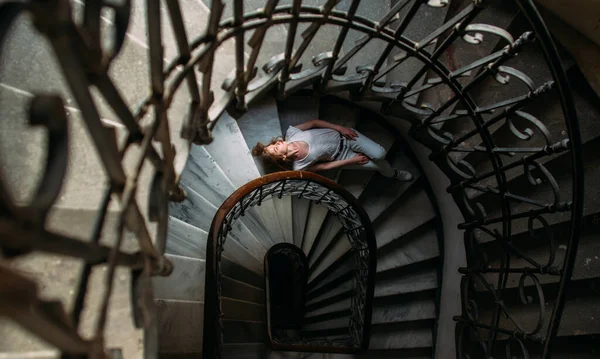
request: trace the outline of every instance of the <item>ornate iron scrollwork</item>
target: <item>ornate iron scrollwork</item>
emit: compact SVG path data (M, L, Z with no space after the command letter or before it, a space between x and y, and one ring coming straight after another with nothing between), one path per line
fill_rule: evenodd
M547 355L559 323L565 299L565 289L572 274L582 213L582 172L581 141L573 101L558 54L550 36L531 0L514 0L530 28L518 37L499 27L473 23L489 1L473 0L438 28L416 42L403 35L412 17L399 18L399 12L414 14L425 5L432 11L449 3L445 0L400 0L379 20L356 15L361 0L350 0L347 11L338 10L337 1L324 1L322 7L308 6L297 0L290 5L280 5L278 0L267 0L261 10L244 13L243 1L233 1L233 18L223 19L224 1L213 0L203 36L188 41L178 1L166 1L178 53L164 64L159 0L147 0L148 46L151 89L137 109L130 109L107 72L123 47L131 17L131 1L83 1L83 22L75 24L69 0L4 2L0 7L0 45L5 44L11 25L20 14L30 14L37 29L50 42L109 178L90 242L44 230L44 218L54 204L63 182L69 136L62 101L54 95L35 95L31 105L31 124L45 126L49 135L46 169L34 201L17 207L0 181L0 247L4 256L20 256L35 250L81 258L85 262L73 312L74 327L65 326L57 306L36 300L33 285L3 266L1 277L21 286L29 301L42 309L37 317L15 318L34 332L69 354L90 354L102 350L103 319L92 341L83 340L76 331L92 266L108 262L107 289L100 312L105 315L116 265L129 267L135 272L134 289L137 322L152 333L152 318L145 316L150 302L149 276L169 274L171 264L163 257L166 225L165 200L182 200L184 195L177 183L190 142L207 145L212 140L211 133L225 110L237 115L267 92L276 89L281 97L311 83L319 93L351 91L353 101L380 101L385 115L401 117L412 122L411 135L432 150L431 159L446 173L451 183L449 190L465 218L464 229L470 264L462 270L469 285L463 288L463 315L456 318L459 357L494 354L500 335L507 335L506 355L527 355L528 341L541 342ZM506 329L500 315L511 311L501 300L509 276L521 274L517 288L539 288L539 276L556 276L560 289L551 313L539 315L548 327ZM462 39L477 47L497 38L506 47L451 71L441 58L445 51ZM560 140L526 107L552 91L562 103L566 136ZM539 45L551 77L538 84L509 62L524 48ZM555 263L555 245L548 228L552 214L568 212L572 227L563 264ZM158 225L157 237L152 239L136 196L141 169L147 161L157 173L152 177L148 214ZM490 78L510 86L516 78L527 90L490 104L479 104L475 96ZM231 76L223 80L221 94L212 84L216 52L228 40L235 41L235 59ZM280 25L290 26L286 45L265 64L256 64L268 29ZM320 28L326 25L339 28L339 34L330 51L313 55L312 64L299 62ZM548 243L549 255L546 262L530 258L512 238L517 227ZM187 115L179 132L184 140L171 138L169 109L183 83L188 89ZM544 161L559 154L572 158L572 191L563 192ZM113 131L103 124L89 89L95 87L118 118L127 135L119 144ZM258 205L273 188L261 188L266 191L241 199L215 231L224 239L233 221L244 212L246 205ZM477 300L470 300L474 278L493 299L494 314L489 324L480 323ZM109 247L98 243L111 201L120 204L116 243ZM523 196L510 182L514 171L524 175L529 186L550 186L551 200ZM375 62L349 68L348 62L373 40L385 42L385 50ZM406 82L384 84L384 76L411 59L421 64L419 70ZM445 86L452 94L440 104L416 106L408 98ZM498 147L491 129L500 125L506 126L518 146ZM141 250L138 254L125 253L120 246L125 228L136 234ZM327 206L336 198L316 190L287 185L278 189L287 194L321 193L318 201ZM112 47L104 47L101 18L104 9L113 14ZM501 243L499 265L480 255L487 241ZM135 145L140 153L127 174L123 167L123 156ZM341 55L349 30L363 34L350 49ZM351 330L355 337L364 332L364 321L351 320ZM359 299L352 303L356 319L369 306ZM299 45L294 43L297 24L308 24ZM448 130L449 125L460 122L472 125L466 132ZM353 245L361 245L364 234L349 232ZM484 158L485 166L475 166L470 159L472 154ZM250 55L244 54L244 34L250 34ZM490 272L497 276L495 288L486 282ZM514 266L515 258L524 259L531 267ZM344 215L343 219L350 229L356 218ZM489 201L499 204L500 210L489 209ZM429 73L433 75L424 84L419 80ZM204 305L217 307L219 303L207 301ZM221 256L222 242L215 255ZM477 344L467 349L468 341Z

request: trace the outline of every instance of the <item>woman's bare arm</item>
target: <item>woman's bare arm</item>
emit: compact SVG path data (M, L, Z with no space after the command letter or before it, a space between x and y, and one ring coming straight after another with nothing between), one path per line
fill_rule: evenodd
M354 139L359 136L357 132L352 129L348 128L318 119L314 119L303 123L296 126L295 127L303 131L308 130L314 128L327 128L332 129L339 132L344 136L349 139Z
M314 172L323 171L337 168L352 164L365 164L369 162L369 158L362 154L357 154L351 158L346 160L342 160L326 162L319 163L315 165L308 167L307 170Z

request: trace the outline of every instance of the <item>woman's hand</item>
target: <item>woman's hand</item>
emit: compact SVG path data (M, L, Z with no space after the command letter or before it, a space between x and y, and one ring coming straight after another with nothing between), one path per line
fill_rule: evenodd
M350 128L344 127L340 127L338 130L343 136L350 140L354 140L358 137L358 133L354 130Z
M368 163L370 159L368 157L361 153L359 153L354 156L354 157L351 158L351 163L364 165Z

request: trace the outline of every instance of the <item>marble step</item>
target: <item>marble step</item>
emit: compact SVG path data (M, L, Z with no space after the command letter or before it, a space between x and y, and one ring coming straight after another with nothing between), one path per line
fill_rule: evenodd
M205 261L191 258L167 254L166 257L173 263L174 267L173 273L167 277L153 277L154 298L159 299L179 300L188 301L204 301L204 297ZM232 311L237 310L247 311L256 314L263 312L264 300L264 293L263 289L252 286L235 279L223 275L221 278L221 295L228 300L228 306ZM235 315L234 318L240 318L240 315Z
M600 144L600 140L596 140L589 143L594 145L589 147L583 152L584 162L583 174L585 178L584 191L586 198L598 198L599 188L595 185L600 178L600 160L596 154ZM545 165L546 169L551 173L559 188L560 201L570 201L572 197L572 175L570 169L572 165L570 156L560 156ZM532 200L552 204L554 200L554 194L549 184L545 181L538 186L532 186L527 180L527 176L523 174L511 180L507 187L513 192L526 197ZM485 195L478 198L486 210L489 219L501 216L500 208L491 195ZM549 225L564 223L570 221L571 211L543 215ZM540 208L526 203L517 203L510 201L510 209L512 214L526 212L533 208ZM513 221L510 235L518 235L528 231L527 220L523 221ZM583 215L588 215L599 212L599 201L586 201L583 211ZM491 224L485 227L492 229L499 228L497 224Z
M241 221L235 221L232 225L232 229L228 236L229 240L225 241L225 248L231 250L231 254L227 251L224 253L231 258L243 258L248 259L248 262L239 262L245 266L252 266L253 269L260 273L262 269L260 264L267 250L264 245L259 242ZM203 230L208 231L217 209L202 197L189 188L186 184L182 183L182 186L188 195L182 203L169 203L169 209L170 215L185 222Z
M431 33L444 24L450 4L443 7L433 7L423 3L418 9L416 13L411 17L409 22L403 33L406 38L418 43L425 39ZM415 58L409 58L387 74L387 83L409 83L425 64ZM392 29L396 30L407 14L412 4L410 4L397 14L399 19L391 25ZM401 55L403 51L395 47L391 52L387 60L387 66L392 66L396 63L394 57ZM426 76L422 76L415 84L413 89L419 88L424 83ZM410 104L417 104L418 95L406 99ZM391 6L398 4L401 0L391 0ZM432 51L436 46L430 45L425 48ZM440 36L438 41L441 41L446 37Z
M597 235L592 225L587 228L583 227L579 239L572 280L591 280L600 277L600 244L597 240ZM545 264L549 262L549 250L548 243L543 240L541 236L537 238L530 236L527 232L514 237L515 243L519 243L518 248L525 255L538 263ZM548 229L553 232L554 243L556 250L553 265L559 267L563 264L570 232L570 225L566 223L552 226ZM499 241L490 241L482 244L482 249L488 258L490 268L500 268L500 258L504 252ZM537 275L539 283L543 286L554 284L560 282L560 277L553 275ZM518 268L528 268L532 265L523 258L515 256L511 258L511 267ZM506 288L519 288L520 275L510 274L507 279ZM497 274L491 273L485 273L481 275L490 283L497 283ZM527 287L532 286L532 282L528 281L523 285Z
M223 321L223 332L224 344L249 343L262 343L265 339L266 326L264 321L241 321L225 319Z
M202 352L203 334L203 326L204 304L200 301L184 301L155 299L158 327L158 342L159 352L166 353L197 353Z
M265 345L261 343L242 343L238 344L225 344L223 347L223 358L264 358L268 351Z
M356 129L361 133L386 149L386 152L390 150L396 139L392 133L380 125L376 120L370 119L362 119L356 124ZM340 176L338 183L351 193L354 197L359 198L376 172L372 171L348 170L343 170Z
M353 128L358 122L360 118L360 112L358 108L349 106L339 100L332 97L326 97L321 100L319 111L319 118L323 120L343 126ZM312 250L313 244L327 216L328 210L319 205L312 203L309 211L309 215L305 229L302 248L307 256ZM332 173L330 175L337 179L339 176L339 171L336 171L336 174Z
M167 277L158 276L152 278L152 283L155 299L161 299L187 301L204 301L204 296L205 262L204 260L167 254L166 258L172 262L174 268L172 274Z
M256 304L264 305L265 301L264 288L256 287L236 279L223 275L220 280L221 284L221 296Z
M423 320L423 321L388 324L377 325L373 325L371 331L371 336L369 349L398 349L421 348L429 348L433 346L433 332L434 320Z
M379 216L385 212L389 207L402 200L403 194L410 188L418 177L416 166L414 166L401 150L392 154L391 164L396 168L403 168L414 174L414 179L410 182L401 182L392 178L386 178L380 175L373 178L361 197L360 201L372 222L376 224ZM314 257L309 258L311 269L309 281L315 278L335 262L351 248L351 244L343 237L341 222L335 221L336 225L331 224L329 232L324 234L319 243L320 249L317 247Z
M202 351L202 341L204 304L200 301L156 299L156 304L159 327L159 351L165 353L193 353ZM224 332L225 343L235 342L250 334L261 325L264 327L264 323L244 321L248 318L255 319L264 318L264 306L226 298L222 298L223 321L225 325Z
M183 221L175 217L169 216L169 220L166 247L166 253L198 259L204 259L206 254L206 250L207 232Z
M254 179L261 176L240 129L235 120L226 114L223 114L220 119L213 132L215 139L210 145L205 146L206 150L219 165L220 167L233 184L236 189ZM270 234L270 242L277 243L284 240L281 227L278 220L276 209L272 201L266 201L261 206L255 207L261 221ZM269 242L265 237L260 240Z
M565 301L563 315L557 333L558 337L576 337L584 335L598 335L600 331L600 323L597 318L600 314L600 309L597 305L600 293L597 287L598 279L597 277L592 280L579 280L571 281ZM518 287L503 291L503 301L510 313L519 319L519 325L530 331L537 327L540 308L539 300L535 293L535 289L530 287L524 291L538 305L526 305L521 302ZM540 332L548 331L550 314L556 304L556 295L559 285L544 285L543 292L543 306L545 310ZM489 293L478 293L476 302L481 320L489 322L493 317L493 307ZM510 324L510 319L502 317L499 323L505 328ZM499 339L507 339L504 335ZM483 338L487 338L486 333Z
M525 108L526 112L541 120L551 136L551 142L555 143L568 138L565 129L565 122L557 91L550 91ZM596 119L600 116L600 109L592 100L588 99L580 92L584 91L580 88L573 91L573 98L576 107L582 143L584 151L597 151L600 146L599 141L600 125ZM542 147L547 144L544 136L535 135L528 141L521 141L516 138L507 124L503 123L498 127L489 128L496 146L507 147ZM494 169L484 155L466 154L460 157L454 156L467 162L473 166L477 174L482 174ZM536 162L544 165L556 160L561 161L559 157L570 157L570 152L563 153L547 156L537 159ZM478 182L479 186L497 186L496 180L493 176ZM522 174L522 170L512 170L505 173L506 180L510 181ZM521 160L523 154L503 159L503 166ZM481 192L467 189L467 193L470 198L479 196ZM475 143L480 146L484 143Z
M181 176L181 182L186 184L197 193L200 194L215 207L220 207L223 202L234 192L236 188L223 171L216 161L203 146L192 145L189 157L184 170ZM259 213L254 209L249 209L243 217L238 219L249 229L256 238L260 238L270 243L270 235L260 220Z
M351 75L356 73L356 67L364 65L371 65L376 63L384 49L386 44L382 40L372 39L346 63L348 69L345 75ZM361 2L357 8L356 15L361 16L376 22L382 19L388 12L391 8L391 4L389 0L372 0L374 1ZM363 38L364 33L351 29L348 33L342 48L345 54L349 52L355 47L357 41ZM351 2L347 1L343 1L337 7L348 12Z
M384 349L376 350L378 349L369 350L365 353L361 354L330 354L323 357L323 359L379 359L392 358L415 359L428 359L433 357L433 348L415 348L413 349Z
M331 304L306 313L304 319L306 323L310 323L317 322L320 318L332 315L333 312L335 314L340 313L344 313L348 312L351 307L351 298L347 298Z
M385 324L398 323L430 319L435 319L436 315L435 303L433 298L414 301L399 301L388 303L381 305L374 304L373 309L371 322L373 325L380 324ZM309 317L305 317L306 323L303 327L304 330L320 330L347 327L349 318L351 313L349 300L345 300L327 308L330 310L320 315L315 315L313 311Z
M295 94L277 102L277 106L281 131L282 135L286 132L288 127L298 125L312 119L318 118L319 108L319 98L310 94ZM309 201L293 197L292 200L293 240L294 244L302 249L303 236L306 228L309 215L310 205Z
M394 206L379 219L374 225L374 230L378 248L381 248L400 239L407 234L426 223L430 222L435 216L434 210L425 191L417 188L409 192L399 205ZM309 288L316 288L318 283L322 283L333 273L332 279L343 274L344 270L337 270L345 261L340 261L332 264L328 270L323 272L309 281Z
M169 223L168 238L166 248L166 253L195 259L205 259L207 233L200 229L173 217L169 217ZM241 291L250 296L247 298L256 298L254 287L262 288L264 284L264 279L262 275L245 268L241 265L234 263L233 258L239 263L243 263L244 257L239 258L232 254L233 252L230 246L226 243L227 248L227 255L222 255L221 263L222 281L223 290L225 290L226 279L231 279L248 286L248 287ZM243 299L253 302L253 300L231 295L232 298ZM231 255L233 260L226 256Z
M496 36L485 34L483 40L478 44L474 45L460 39L454 42L452 46L443 53L440 57L441 61L452 71L459 69L498 50L507 45L506 41ZM510 27L518 14L518 10L514 3L508 2L490 2L487 8L476 16L472 22L474 24L487 24L508 30L515 38L521 35L522 32L511 31ZM423 92L420 97L419 103L429 103L433 108L437 108L452 96L452 90L446 86L436 86ZM483 87L484 91L477 91L473 92L473 96L478 104L483 96L495 96L494 93L499 93L504 91L501 87L494 85L494 90L490 91L490 88ZM465 1L459 1L453 0L455 4L448 9L447 20L455 16L469 4ZM479 73L480 69L472 70L471 77L459 80L463 85ZM442 129L452 128L453 124L448 123L446 124L439 124L435 126ZM449 113L462 108L461 104L456 104L450 107ZM434 74L428 74L428 77L440 77Z
M413 231L393 242L389 245L378 250L377 269L377 273L382 273L389 270L393 270L424 265L439 256L439 246L436 232L432 226L432 222L428 222ZM351 256L345 256L339 261L342 262L327 274L322 280L309 283L309 297L313 297L328 291L353 277L353 262Z
M433 223L428 222L407 235L393 242L389 245L378 249L377 272L381 272L399 268L415 263L438 257L440 246L438 235Z
M435 212L425 190L416 188L408 193L406 198L397 206L395 206L385 213L374 225L374 230L378 248L380 248L392 242L425 223L431 221L435 216Z
M376 276L375 290L374 294L375 298L391 297L405 295L433 290L438 287L438 278L436 268L418 268L417 270L405 273L399 272L398 271L381 273ZM307 301L307 312L313 312L320 308L325 307L346 299L351 296L353 286L352 279L350 279L326 292L315 297L309 297Z
M340 174L337 182L357 198L359 198L371 180L375 175L375 171L347 170L342 170ZM370 119L357 121L356 129L364 135L383 146L388 152L395 140L393 136L375 121ZM322 226L321 230L323 236L331 236L331 233L335 232L341 228L339 221L330 214L329 214ZM317 247L314 247L313 252L317 250Z
M254 104L242 117L236 121L247 145L249 151L259 142L267 145L274 138L282 138L285 134L280 130L279 117L276 100L272 97L265 97ZM293 243L292 202L292 197L286 196L279 199L273 199L272 203L276 210L283 238L288 243ZM260 157L253 157L260 176L283 170Z
M266 317L265 310L265 306L262 304L253 303L240 300L222 297L221 303L221 307L224 318L240 321L257 321L255 322L265 321Z

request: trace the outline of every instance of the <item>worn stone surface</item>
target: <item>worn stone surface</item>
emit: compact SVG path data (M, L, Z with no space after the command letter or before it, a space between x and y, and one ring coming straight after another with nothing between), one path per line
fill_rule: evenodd
M155 298L162 299L196 301L204 301L204 296L205 260L195 259L172 255L165 256L173 263L174 269L171 275L167 277L158 276L153 278L152 282Z
M192 301L184 301L166 300L158 299L156 303L159 327L159 347L161 352L170 353L198 353L202 351L204 306L202 302Z
M259 172L244 138L235 120L226 114L221 117L214 131L215 140L209 145L205 147L210 154L217 162L223 171L234 185L237 188L260 176ZM276 210L272 202L268 201L255 209L260 215L261 220L271 235L271 239L275 242L283 241L283 236L281 228L278 221Z
M168 237L166 247L166 252L177 255L200 259L205 258L207 236L207 232L174 217L169 217Z
M267 145L272 138L283 137L280 127L276 100L271 97L266 97L253 105L237 122L249 150L251 151L254 146L259 142ZM292 201L291 197L287 196L280 199L273 199L272 203L275 208L282 234L286 242L293 243L292 205ZM260 157L253 157L255 163L260 175L264 175L282 170L273 166L272 164Z

